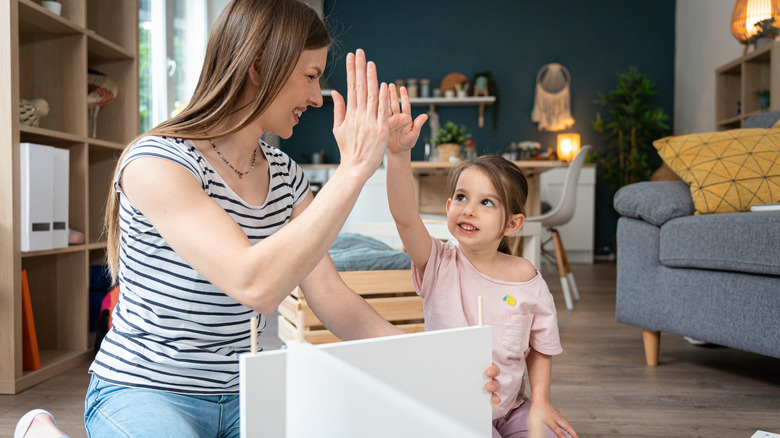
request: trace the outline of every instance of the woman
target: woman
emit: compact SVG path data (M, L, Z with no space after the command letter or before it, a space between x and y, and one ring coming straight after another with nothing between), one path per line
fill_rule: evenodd
M85 403L85 423L89 436L239 436L238 355L249 350L248 320L253 316L268 314L299 284L318 318L341 340L400 334L342 282L327 252L352 208L364 183L380 165L388 139L388 89L377 81L376 68L360 50L347 56L347 101L334 91L334 132L341 154L341 164L315 200L299 167L284 153L258 140L266 130L288 139L306 108L323 105L318 80L324 71L330 39L323 23L311 9L295 0L233 0L220 15L211 33L203 69L191 102L180 114L158 126L129 146L119 160L107 207L108 259L113 279L121 285L121 296L113 315L114 327L104 340L90 371L93 375ZM37 415L32 426L54 427L47 414ZM495 380L485 387L492 392L497 389ZM498 372L491 366L490 377Z

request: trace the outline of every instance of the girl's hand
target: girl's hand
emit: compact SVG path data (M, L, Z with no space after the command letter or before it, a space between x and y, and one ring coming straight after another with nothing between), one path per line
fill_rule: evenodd
M485 372L486 377L491 378L491 381L485 385L485 390L492 393L491 400L492 404L499 404L501 401L500 397L496 394L500 389L500 384L496 378L500 373L500 369L496 364L492 364Z
M544 436L543 429L544 425L546 425L555 432L556 435L561 438L580 438L573 428L560 412L550 403L546 401L541 401L535 402L532 397L529 415L529 436L533 437L540 436Z
M366 57L363 50L358 49L355 54L349 53L346 60L348 89L346 105L342 96L334 91L332 95L334 102L334 119L333 132L339 146L341 157L341 163L349 166L353 165L363 170L366 179L379 167L385 153L388 139L388 120L389 110L388 89L385 83L378 85L376 66L373 62L366 62Z
M427 114L421 114L413 121L411 115L410 103L406 87L400 87L401 100L400 105L395 84L389 84L389 102L390 116L388 120L389 130L388 146L388 151L392 153L397 153L404 152L411 149L415 144L418 138L422 127L427 120Z

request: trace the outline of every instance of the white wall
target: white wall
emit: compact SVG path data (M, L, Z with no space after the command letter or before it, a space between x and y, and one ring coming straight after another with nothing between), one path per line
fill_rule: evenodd
M742 55L744 47L730 33L730 19L736 0L677 0L676 9L675 97L674 102L674 134L679 135L692 133L713 131L715 124L715 69L720 66Z

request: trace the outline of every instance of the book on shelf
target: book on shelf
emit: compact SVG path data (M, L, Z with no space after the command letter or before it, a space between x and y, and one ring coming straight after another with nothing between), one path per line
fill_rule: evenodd
M35 328L27 274L27 270L22 270L22 316L23 334L22 338L23 344L23 370L38 370L41 366L41 364Z

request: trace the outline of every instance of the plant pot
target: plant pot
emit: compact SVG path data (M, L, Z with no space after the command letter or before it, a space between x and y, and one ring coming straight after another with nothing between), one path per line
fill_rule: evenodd
M453 143L446 143L438 145L439 157L439 161L444 162L457 162L461 161L460 154L460 145Z
M62 4L60 2L56 1L51 1L45 0L43 1L42 2L42 6L51 12L57 15L60 15L61 13Z
M756 49L758 49L770 44L774 41L774 38L766 37L761 37L756 39Z

